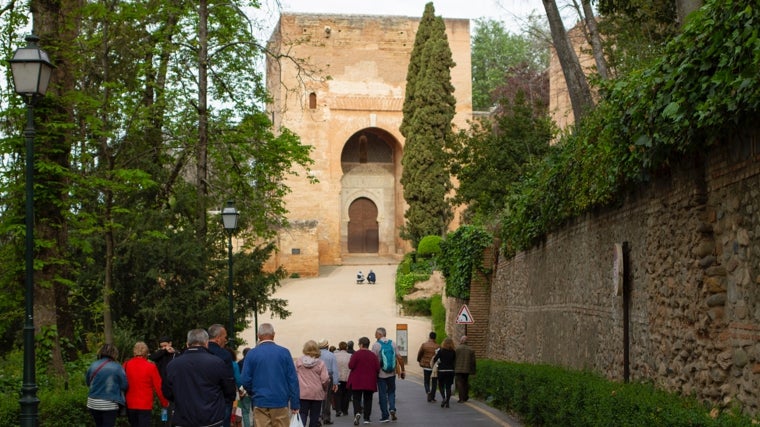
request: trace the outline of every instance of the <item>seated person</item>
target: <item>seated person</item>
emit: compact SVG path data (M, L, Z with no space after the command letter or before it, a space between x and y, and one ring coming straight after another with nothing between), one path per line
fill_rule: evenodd
M365 279L365 278L362 272L360 270L357 274L356 279L357 284L363 283Z
M367 280L369 284L374 284L376 280L376 276L375 274L371 269L367 276Z

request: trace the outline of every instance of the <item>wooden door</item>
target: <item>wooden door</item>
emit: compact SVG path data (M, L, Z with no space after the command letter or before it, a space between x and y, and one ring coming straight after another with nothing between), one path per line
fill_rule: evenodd
M366 198L358 198L349 206L348 241L348 249L349 253L377 253L379 245L378 230L378 210L376 205L370 200Z

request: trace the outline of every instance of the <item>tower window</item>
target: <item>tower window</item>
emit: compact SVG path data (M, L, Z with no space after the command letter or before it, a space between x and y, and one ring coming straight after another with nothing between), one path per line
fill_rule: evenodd
M317 97L316 93L312 92L309 95L309 108L312 109L316 109L317 105Z

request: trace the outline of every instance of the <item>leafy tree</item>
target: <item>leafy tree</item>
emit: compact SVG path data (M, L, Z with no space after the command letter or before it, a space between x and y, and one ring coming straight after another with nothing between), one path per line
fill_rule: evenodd
M447 196L452 187L449 171L449 160L448 147L452 141L451 122L454 116L456 102L450 71L454 64L445 31L445 25L441 17L436 17L433 4L428 3L421 19L408 69L402 123L400 129L406 140L402 161L403 169L401 182L404 187L404 197L409 207L405 213L406 223L402 229L402 236L416 246L425 235L444 235L453 215Z
M506 79L510 77L510 71L517 68L530 70L536 72L542 72L548 67L549 57L548 47L544 45L534 37L510 34L502 22L483 18L475 21L476 26L471 41L473 110L488 110L496 103L495 92L498 87L503 86Z
M310 148L285 128L276 131L259 106L267 99L261 76L254 67L262 52L240 7L254 5L245 0L210 4L208 41L208 109L207 174L203 182L209 191L197 191L196 173L199 113L197 4L193 2L94 2L32 0L35 30L57 67L47 97L37 110L35 209L36 275L35 326L53 350L49 353L56 371L90 344L112 339L111 322L150 341L159 333L183 334L188 328L220 322L217 308L227 303L226 245L218 217L202 212L210 233L197 233L199 206L219 206L232 198L242 213L240 241L265 241L285 219L283 178L297 166L308 169ZM3 161L0 171L0 256L7 269L0 278L2 316L0 330L8 345L22 322L23 276L23 203L23 110L18 99L7 95L13 105L1 111L0 150ZM288 315L283 302L268 298L284 272L262 273L262 265L272 247L250 247L250 260L238 282L248 295L259 295L257 308ZM3 46L17 46L27 8L12 1L0 3ZM236 319L247 319L253 308L243 297L236 310Z
M495 93L499 100L497 108L489 118L473 121L470 129L461 131L458 135L458 149L452 169L459 182L455 199L457 203L466 205L465 220L478 224L488 225L504 207L511 182L519 181L532 161L545 156L555 131L548 112L548 78L546 73L537 73L526 67L509 70L510 77Z

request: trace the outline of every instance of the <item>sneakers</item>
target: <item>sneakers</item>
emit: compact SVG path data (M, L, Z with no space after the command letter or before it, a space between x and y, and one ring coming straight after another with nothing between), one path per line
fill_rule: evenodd
M395 410L391 410L390 412L390 416L392 421L396 421L397 419L396 412Z
M356 413L354 417L354 423L352 424L356 425L354 426L359 425L361 417L361 414Z
M390 419L386 418L382 419L378 422L382 423L386 423L390 422Z
M372 423L368 420L366 420L362 423L365 424L370 424Z

